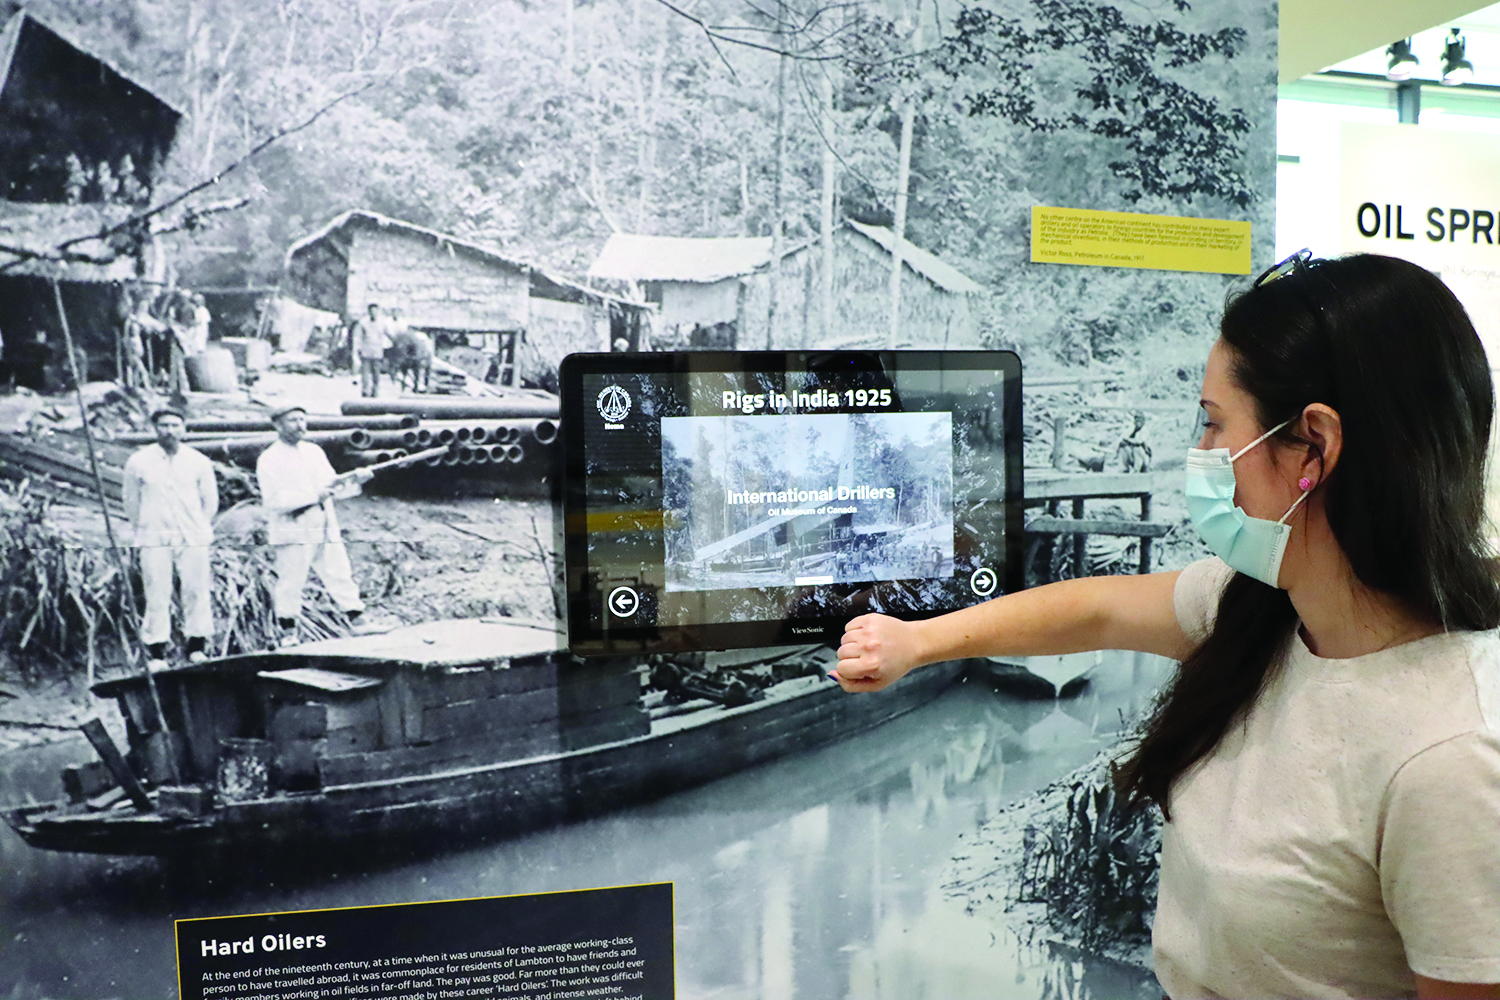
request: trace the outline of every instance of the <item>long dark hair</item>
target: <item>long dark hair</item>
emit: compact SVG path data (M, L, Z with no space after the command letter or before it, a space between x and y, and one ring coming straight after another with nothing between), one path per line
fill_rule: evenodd
M1332 531L1361 583L1398 599L1409 612L1446 630L1486 630L1500 625L1500 592L1484 533L1484 470L1494 405L1490 371L1482 345L1462 305L1437 277L1411 262L1375 255L1319 260L1229 298L1221 324L1221 339L1231 350L1230 378L1254 398L1262 429L1296 416L1310 403L1326 403L1341 416L1344 443L1338 463L1318 485ZM1298 619L1287 593L1236 572L1222 595L1211 634L1181 664L1130 754L1116 770L1117 783L1134 799L1150 799L1170 818L1169 793L1176 778L1214 749L1230 725L1240 721L1283 661ZM1283 442L1306 444L1293 424L1274 435Z

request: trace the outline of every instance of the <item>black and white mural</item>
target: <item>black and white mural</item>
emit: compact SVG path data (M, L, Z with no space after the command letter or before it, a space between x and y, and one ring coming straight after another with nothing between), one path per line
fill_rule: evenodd
M1116 809L1102 763L1148 706L1172 664L1118 652L934 666L885 693L849 701L827 677L832 651L800 646L575 664L562 648L556 499L557 363L570 351L835 348L1014 349L1024 362L1028 581L1180 567L1200 552L1178 498L1204 361L1226 295L1249 277L1029 263L1030 208L1045 205L1251 221L1255 269L1272 257L1276 4L1191 0L699 0L38 0L0 3L0 803L0 996L100 1000L174 994L173 919L673 881L679 996L695 998L1158 997L1148 964L1156 817ZM926 415L784 417L776 425L687 416L664 427L664 456L735 455L715 486L721 506L672 519L670 590L903 578L951 565L954 482L930 461L953 429ZM213 497L204 486L211 636L191 636L199 594L180 594L163 648L143 646L151 541L126 463L160 445L149 415L168 402L182 409L181 443L211 463ZM276 526L307 511L262 478L290 407L329 468L310 498L322 533L309 541ZM735 520L735 497L821 476L830 492L882 483L845 522L807 521L799 498L765 531ZM291 627L276 587L293 568L287 545L317 548ZM839 535L833 557L795 543L805 531Z

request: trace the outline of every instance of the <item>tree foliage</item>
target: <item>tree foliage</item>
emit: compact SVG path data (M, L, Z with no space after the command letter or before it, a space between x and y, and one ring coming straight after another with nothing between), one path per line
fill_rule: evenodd
M1199 65L1212 58L1233 59L1245 43L1246 31L1236 26L1209 32L1187 32L1170 21L1132 22L1116 7L1077 0L1033 0L1029 18L1009 16L985 7L965 7L937 56L938 65L957 82L978 70L988 70L982 83L965 87L961 101L968 115L996 116L1041 134L1073 128L1121 145L1128 156L1109 161L1110 171L1133 186L1124 193L1131 202L1146 194L1189 201L1205 194L1246 208L1253 196L1240 165L1243 139L1252 127L1249 117L1241 107L1225 107L1213 96L1171 77L1171 71ZM1042 63L1042 55L1063 52L1074 54L1065 69L1083 70L1076 75ZM1190 10L1185 0L1175 0L1178 11Z
M1030 205L1047 203L1192 214L1263 213L1264 199L1245 163L1248 137L1258 118L1244 109L1245 80L1233 63L1255 47L1244 26L1219 24L1182 0L1142 0L1128 8L1089 0L996 0L984 6L953 6L951 0L696 0L110 0L35 0L33 7L187 112L158 194L166 197L220 171L276 131L351 93L315 124L277 143L215 187L213 197L246 196L251 203L177 239L183 279L203 284L275 283L288 245L343 210L365 208L476 239L561 270L581 273L613 230L683 236L768 235L779 221L788 242L817 238L825 149L834 150L838 215L889 225L894 209L901 106L916 102L906 235L996 291L988 310L995 341L1007 340L1017 323L1048 330L1052 313L1087 311L1093 278L1066 267L1014 280L1026 254ZM1145 276L1112 285L1107 308L1155 291ZM786 153L776 157L776 122L781 121ZM1196 307L1178 314L1185 324L1200 322ZM927 42L911 50L917 19ZM1223 295L1210 281L1204 300Z

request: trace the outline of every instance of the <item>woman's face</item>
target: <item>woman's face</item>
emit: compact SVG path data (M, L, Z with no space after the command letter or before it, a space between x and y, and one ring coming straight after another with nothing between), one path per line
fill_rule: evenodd
M1220 340L1215 342L1208 356L1201 401L1205 425L1198 447L1202 449L1228 448L1232 456L1270 429L1260 426L1253 398L1232 380L1230 373L1234 350ZM1298 464L1285 446L1270 437L1234 461L1236 488L1235 502L1250 516L1274 521L1281 518L1301 494L1297 486Z

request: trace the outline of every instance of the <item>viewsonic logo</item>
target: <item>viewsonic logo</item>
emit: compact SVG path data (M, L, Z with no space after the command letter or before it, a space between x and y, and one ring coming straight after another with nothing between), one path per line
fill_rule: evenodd
M793 634L813 634L820 633L824 630L819 627L807 626L809 627L793 627L791 630Z

